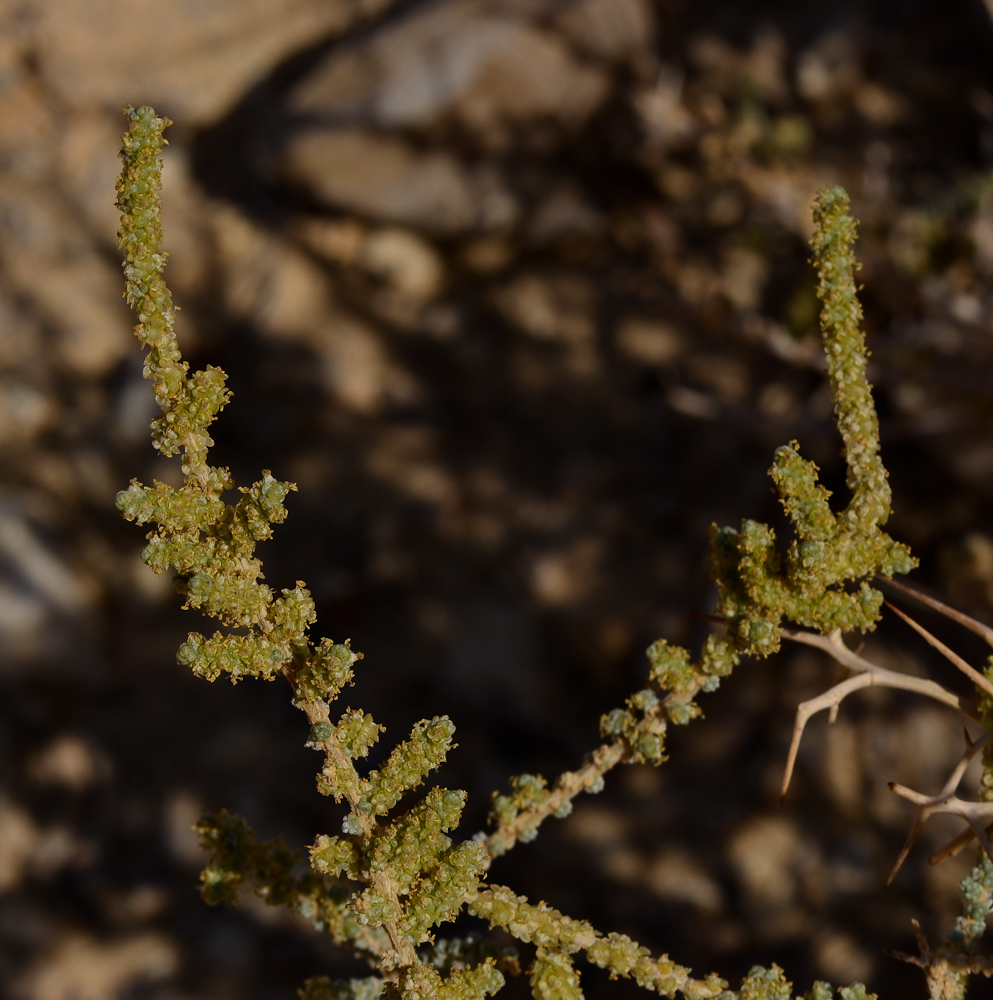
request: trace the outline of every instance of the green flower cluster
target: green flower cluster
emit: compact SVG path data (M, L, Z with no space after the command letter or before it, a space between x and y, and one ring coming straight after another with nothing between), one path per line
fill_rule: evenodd
M691 1000L702 1000L725 995L728 984L715 975L699 980L693 979L688 969L673 962L666 956L654 959L648 950L621 933L602 935L587 922L570 918L543 903L535 905L506 887L489 886L478 894L469 907L470 912L507 931L520 941L536 944L538 951L531 971L532 984L539 983L542 997L567 1000L580 995L578 976L568 956L582 952L590 962L618 977L631 978L640 986L672 998L678 991Z
M211 860L201 874L201 892L207 903L236 902L239 890L246 884L269 905L285 906L309 920L317 930L329 934L335 942L376 963L390 950L390 941L385 931L362 922L349 904L350 893L346 883L306 870L299 872L301 857L279 840L258 843L250 827L242 817L223 811L201 817L195 828L205 849L210 852Z
M154 447L168 457L183 451L183 472L205 484L210 475L206 467L207 450L214 444L206 429L229 398L224 371L210 366L188 378L188 365L183 362L175 334L171 294L162 276L167 254L163 253L160 207L161 181L160 149L166 144L162 134L171 120L157 117L151 107L125 109L131 123L129 132L122 137L123 170L117 184L118 206L122 213L119 246L125 256L126 299L137 315L136 336L149 351L145 363L145 377L152 380L157 403L164 412L152 423Z
M883 595L867 583L876 574L888 577L909 572L916 564L907 547L881 531L890 514L891 492L880 456L878 421L866 373L867 356L854 275L856 266L851 247L856 237L856 223L848 213L849 198L840 187L822 190L814 204L815 233L811 242L820 279L818 295L822 302L820 321L837 425L841 434L851 501L843 511L835 515L828 502L830 494L818 481L818 466L800 456L796 442L778 449L770 473L795 535L783 560L776 547L772 528L748 519L739 529L714 529L711 543L715 577L720 591L719 608L740 651L764 657L778 650L783 619L823 632L872 628L879 615Z
M793 995L792 984L787 981L782 970L775 964L767 969L761 966L754 966L744 981L738 995L739 1000L792 1000ZM844 987L835 992L830 985L824 982L816 982L810 991L804 994L801 1000L877 1000L876 995L868 993L862 984L854 984L849 987Z
M986 927L986 920L993 908L993 862L984 853L970 875L963 880L960 887L964 897L965 909L964 915L958 918L949 938L952 942L970 944L982 936Z
M415 946L429 939L431 926L454 919L468 896L475 892L486 862L485 850L474 840L455 845L446 833L459 823L465 802L465 792L436 787L402 816L365 838L346 819L344 837L321 835L310 849L311 865L315 872L365 883L368 887L352 899L353 908L370 927L381 927L392 921Z
M464 805L465 793L436 788L385 827L378 822L442 763L453 744L454 725L444 716L416 723L409 739L397 746L381 767L362 777L354 763L366 756L383 731L367 711L348 709L332 724L328 708L352 678L359 655L347 643L311 642L307 631L316 618L313 599L302 582L276 595L266 584L255 550L288 515L284 502L295 485L277 480L267 471L232 504L223 498L237 489L229 470L208 465L209 425L229 398L223 371L213 368L190 374L176 341L171 297L162 276L160 206L162 130L170 123L148 108L128 109L130 129L122 141L123 168L118 187L128 300L138 315L136 334L148 351L144 368L163 413L152 424L153 444L165 456L183 453L184 486L177 489L156 481L150 487L135 481L117 496L117 506L126 519L153 526L142 558L156 573L171 571L187 605L239 631L189 635L177 659L205 679L285 676L292 685L294 702L311 720L309 745L325 753L325 763L318 777L318 791L349 803L341 837L319 836L311 852L311 870L297 874L300 859L280 842L257 843L245 820L225 812L202 818L197 830L213 858L202 874L203 895L208 902L234 901L239 887L248 882L268 903L290 906L340 942L394 976L335 985L313 979L304 990L309 996L378 996L383 990L401 997L434 996L470 1000L496 991L504 980L492 957L443 971L419 961L413 948L431 939L433 927L455 918L477 889L489 857L479 841L454 842L444 833L458 824Z

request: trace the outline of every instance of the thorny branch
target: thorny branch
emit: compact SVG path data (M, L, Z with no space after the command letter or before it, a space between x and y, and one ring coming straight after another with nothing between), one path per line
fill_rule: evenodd
M969 664L961 657L935 637L905 613L886 600L884 603L917 632L932 646L990 696L993 696L993 683Z
M894 588L915 598L927 606L983 638L989 645L993 647L993 629L981 622L951 607L936 599L914 589L891 578L884 581L886 585Z
M918 955L911 955L891 950L887 953L894 958L919 967L925 972L930 996L936 1000L956 995L958 985L957 981L963 973L972 974L981 974L988 978L993 974L993 960L984 956L968 955L957 949L944 945L932 951L918 920L912 920L918 947Z
M782 798L787 794L801 740L807 723L812 716L825 709L830 709L832 723L843 699L855 691L872 686L881 686L915 692L950 706L968 718L978 722L977 714L965 706L957 695L931 680L912 676L878 666L863 658L846 646L839 630L825 635L783 628L783 636L793 641L822 649L835 659L849 675L818 697L799 704L782 785Z
M959 611L940 601L895 580L891 579L886 581L888 585L916 599L928 607L984 639L993 648L993 629L974 618ZM966 674L974 679L983 690L990 692L990 680L983 675L973 676L978 673L947 647L888 601L887 605L924 637L929 643ZM957 854L977 835L971 824L944 848L932 855L929 863L936 865Z
M810 717L823 710L829 710L831 723L835 720L840 704L850 693L871 686L882 686L919 693L952 707L971 720L980 721L979 713L966 707L958 696L930 679L914 677L877 666L847 647L838 630L825 635L784 628L784 637L825 651L841 665L846 675L826 692L798 706L782 787L783 798L789 787L803 733ZM987 827L993 817L993 802L964 801L955 794L970 762L993 737L991 730L974 741L965 733L966 749L939 794L930 796L891 782L890 789L919 806L917 819L887 881L892 881L928 818L939 813L958 815L969 824L968 828L930 859L934 865L957 853L976 836L985 852L993 861L993 845ZM993 695L993 682L973 667L909 616L889 602L884 603L987 694ZM993 629L975 619L905 585L889 580L889 584L978 635L993 647Z
M890 790L919 806L918 816L904 846L888 878L888 882L892 882L927 819L933 814L948 813L961 817L969 823L985 852L993 861L993 846L987 834L982 817L993 818L993 802L973 802L960 799L955 793L971 761L993 737L993 731L989 731L974 742L965 732L966 748L942 789L937 795L928 796L893 782L889 783Z

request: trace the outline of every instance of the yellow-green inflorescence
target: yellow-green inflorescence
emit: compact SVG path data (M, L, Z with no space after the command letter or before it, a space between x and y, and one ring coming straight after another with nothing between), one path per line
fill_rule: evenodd
M218 631L208 638L194 631L181 646L177 658L204 679L285 676L292 684L294 703L306 713L311 724L309 744L325 753L318 790L348 804L341 837L319 836L312 849L310 871L298 874L299 858L279 842L259 844L244 820L224 812L202 818L197 830L213 857L201 880L207 901L233 900L238 887L247 882L269 903L290 906L354 952L370 959L385 975L355 984L307 984L308 995L377 996L386 983L401 996L433 995L469 1000L495 992L504 981L492 958L443 973L419 961L414 948L430 940L434 926L454 919L477 889L487 860L485 848L475 839L456 844L444 833L459 824L465 793L437 788L385 826L378 822L445 760L455 728L445 716L420 722L379 768L363 776L355 765L378 739L382 729L366 711L348 709L333 723L328 708L351 679L358 656L347 643L312 642L307 633L316 616L312 598L302 582L277 594L266 584L255 550L286 517L285 499L295 487L264 472L258 482L239 491L228 469L209 465L209 426L229 398L224 371L211 367L191 374L177 343L171 297L163 278L164 258L160 217L161 151L168 122L148 107L127 110L131 130L122 139L123 170L117 186L122 217L119 242L125 256L126 297L138 316L135 334L148 351L144 368L162 412L152 423L153 446L166 457L181 453L186 484L176 489L157 481L149 487L135 481L117 497L117 506L127 519L153 526L142 558L155 572L171 572L187 604L236 631Z
M890 515L891 492L880 456L878 421L866 373L867 356L854 277L856 266L851 246L856 239L856 223L848 213L848 197L840 187L822 190L814 204L815 233L811 243L820 280L818 294L822 304L820 323L837 424L843 443L851 501L843 511L834 513L829 504L830 493L819 482L817 465L801 457L796 442L778 449L770 473L796 536L784 556L776 549L773 529L753 521L744 520L740 530L714 528L712 546L715 574L720 590L720 609L740 651L764 656L779 649L782 619L823 632L872 629L880 613L882 594L868 583L874 575L890 576L909 572L916 564L907 547L881 530Z
M484 879L492 860L521 840L530 840L546 818L567 816L576 795L601 790L606 772L618 764L663 762L666 727L699 716L695 695L715 689L744 653L767 655L777 647L783 618L823 630L872 626L880 604L866 578L910 569L909 552L880 531L889 513L889 490L879 456L878 427L868 384L850 246L855 234L843 191L830 189L817 198L814 250L821 276L822 328L853 498L844 512L834 515L812 466L791 446L777 452L772 474L797 536L783 559L777 554L771 529L751 521L714 535L715 570L727 633L709 637L698 660L662 640L650 647L648 684L601 720L602 743L576 771L563 773L551 786L538 774L513 778L510 794L494 796L493 831L459 842L448 835L460 824L466 793L438 787L393 813L453 749L454 725L444 716L420 722L379 768L364 774L357 767L383 731L367 711L348 708L332 720L330 706L351 682L359 655L346 643L310 639L315 604L302 581L276 594L265 582L255 550L287 516L286 499L295 487L265 471L253 486L238 489L228 469L209 465L209 426L229 399L224 371L211 367L191 374L179 351L170 294L165 284L160 217L161 150L168 121L146 107L129 110L118 190L128 300L137 314L136 336L147 349L145 371L162 412L152 423L153 446L164 456L182 455L184 486L132 483L116 500L127 519L152 526L142 558L156 572L171 572L188 606L216 619L226 631L189 634L177 658L207 680L285 677L310 726L308 745L325 754L317 790L348 806L338 834L317 836L306 859L279 841L260 843L244 819L222 811L202 818L197 829L212 858L201 876L207 902L233 901L244 885L273 905L287 905L375 969L373 976L347 980L309 979L300 992L302 1000L478 1000L501 989L506 975L520 972L515 953L471 936L436 942L433 931L464 911L536 948L528 976L538 1000L581 1000L577 956L666 997L680 993L689 1000L788 1000L793 990L778 968L754 968L735 993L716 974L700 979L621 934L605 933ZM969 919L987 905L985 873ZM816 983L809 1000L829 1000L831 988ZM839 993L848 1000L866 997L860 986Z
M744 654L767 656L779 650L784 621L825 632L872 628L880 613L883 595L869 584L873 576L907 572L917 564L906 547L881 530L890 515L891 492L880 456L878 421L866 373L867 355L854 276L856 265L851 247L857 233L844 190L836 187L821 191L814 204L814 262L820 275L821 329L837 424L842 438L851 502L839 514L831 510L829 492L818 480L818 467L801 456L796 442L778 449L770 473L795 535L785 554L778 549L772 527L746 519L738 530L713 528L711 541L714 576L719 588L718 614L725 621L726 633L709 636L697 661L687 650L660 639L649 647L649 686L603 717L600 732L608 741L583 771L566 773L550 788L540 776L523 776L512 783L513 792L495 797L493 816L499 830L491 839L491 849L497 854L518 839L531 839L545 814L564 815L578 791L598 791L597 779L619 761L657 764L665 760L664 743L667 724L683 725L700 715L696 694L715 690Z

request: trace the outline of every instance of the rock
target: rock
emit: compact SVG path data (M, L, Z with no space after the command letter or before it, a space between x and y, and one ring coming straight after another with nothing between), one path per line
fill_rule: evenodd
M29 763L28 774L35 783L45 786L60 786L74 792L84 791L100 780L109 776L111 765L105 755L88 742L73 733L65 732L56 737L42 750L35 754Z
M636 317L629 317L619 324L616 334L617 347L623 355L646 366L664 368L671 364L684 350L683 340L678 330L668 323Z
M308 260L303 254L282 247L281 252L274 253L272 268L259 292L256 309L252 311L253 318L266 330L282 336L293 336L313 329L325 322L330 314L331 301L330 296L331 290L326 276L317 265Z
M224 306L235 316L241 318L252 317L269 289L269 276L273 266L273 254L274 238L251 220L231 206L221 204L210 215L211 233L216 255L215 266L219 274Z
M646 142L649 149L658 153L670 147L684 143L693 138L700 129L695 118L683 103L683 77L674 67L662 66L653 85L643 88L632 95L632 104L644 130Z
M120 301L121 273L98 255L92 241L80 231L76 221L66 213L57 199L28 188L9 184L0 195L0 256L7 278L55 330L59 361L77 373L91 378L103 375L131 350L131 334L126 310Z
M52 113L45 99L44 89L39 81L23 78L13 66L8 79L0 79L0 170L24 178L36 178L50 167L57 134ZM0 71L7 68L0 63Z
M401 139L354 128L336 130L311 130L298 135L287 151L284 163L285 177L307 188L327 204L381 220L442 233L451 233L467 229L477 218L468 176L456 159L444 152L418 153Z
M300 219L293 227L292 232L306 246L320 257L336 265L350 265L355 263L364 246L366 235L366 227L356 219L348 218L331 219L320 216L310 216Z
M263 335L291 340L314 352L327 388L344 407L360 413L373 413L389 402L409 403L419 392L413 377L393 361L377 330L335 305L332 285L322 267L307 255L259 229L232 210L219 210L214 219L217 244L222 256L225 298L233 312L250 318ZM355 231L360 248L367 242L360 230ZM302 231L320 235L320 228L315 226Z
M574 124L586 118L605 96L609 82L601 69L577 61L559 36L529 22L514 11L515 5L469 0L448 0L417 11L378 32L368 42L336 52L291 98L293 112L321 116L325 121L345 123L366 122L387 128L423 126L448 115L477 132L485 133L506 124L543 115ZM628 13L639 5L626 2L621 5Z
M653 39L655 25L652 10L646 0L577 0L555 19L557 26L583 51L603 59L618 60L631 56L648 47Z
M691 854L677 846L662 849L652 861L646 872L638 872L651 891L662 899L688 904L708 914L717 914L724 906L724 894L719 884Z
M46 609L41 599L26 590L22 580L7 578L5 573L0 573L0 640L2 644L0 651L0 673L7 676L14 674L20 666L37 656L42 645L42 635L47 623ZM10 831L3 830L2 806L0 806L0 843L5 844L0 849L0 891L4 891L18 878L19 867L12 865L9 842Z
M49 952L38 957L25 975L16 985L18 995L29 996L35 1000L103 1000L123 994L134 984L143 980L160 980L173 974L181 963L177 946L162 934L147 932L105 942L74 932L65 932Z
M496 304L507 320L537 340L559 342L569 347L583 349L592 348L595 337L595 290L584 276L569 274L556 275L551 278L528 274L517 278L498 291L496 298Z
M603 219L574 186L567 183L560 183L541 201L535 206L526 228L527 237L535 244L547 243L567 236L592 236L602 229Z
M452 502L458 492L456 480L438 456L437 432L423 427L393 427L386 428L370 446L364 457L364 464L370 474L405 496L419 502L438 505Z
M834 101L844 102L856 91L863 77L859 54L850 34L842 31L834 31L820 38L797 58L796 78L797 90L802 98L819 104Z
M0 862L0 891L7 892L17 887L33 857L38 838L38 831L30 814L20 806L4 797L0 799Z
M594 374L599 364L596 342L596 290L584 275L565 273L553 276L522 275L498 290L495 296L495 304L509 322L536 340L556 344L563 349L563 360L566 371L577 377L586 378Z
M444 278L444 266L441 258L427 242L410 231L393 228L370 233L364 243L359 261L364 268L384 281L397 292L412 299L425 300L433 298L439 291Z
M565 607L580 603L590 595L598 581L598 571L603 551L602 539L590 536L581 538L564 548L543 553L536 558L532 565L530 576L531 591L538 602L546 607Z
M168 255L166 278L180 306L194 296L207 293L217 254L210 238L213 217L219 206L208 200L193 176L187 149L177 145L166 147L163 154L164 162L162 192L163 247ZM183 317L181 312L177 318L181 338L190 332L183 327ZM180 343L189 344L184 338Z
M377 412L387 403L410 403L418 398L419 388L411 375L392 361L378 333L368 325L345 313L339 313L311 334L308 343L322 358L326 381L341 404L359 413L369 414Z
M54 322L58 330L58 349L62 362L79 375L96 378L106 374L135 348L127 317L117 294L122 280L115 269L95 256L60 265L58 285L46 288L40 281L33 288L40 310Z
M56 422L58 409L56 401L35 387L24 382L5 379L0 382L0 445L6 446L30 444L36 436Z
M94 594L61 556L55 554L41 538L26 518L9 506L0 511L0 553L37 594L41 596L55 609L65 615L79 614L92 605Z
M334 32L343 30L354 20L354 4L341 0L286 0L276 6L266 0L214 0L210 3L187 3L175 11L167 11L155 0L87 0L35 0L21 5L30 8L31 46L37 53L47 81L70 108L95 107L116 111L124 101L151 104L190 127L213 121L225 113L240 96L286 56Z
M120 136L125 130L125 124L121 115L83 113L73 116L60 133L58 145L58 168L61 185L81 211L82 219L100 240L116 249L116 237L120 216L112 193L121 169L118 153Z
M43 352L44 336L39 318L28 302L23 301L20 296L14 297L0 296L0 370L14 369L22 365L30 367L36 362Z

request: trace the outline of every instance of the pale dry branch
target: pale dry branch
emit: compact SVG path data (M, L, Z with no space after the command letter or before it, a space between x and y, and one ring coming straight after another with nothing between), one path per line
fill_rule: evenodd
M993 860L993 846L986 832L985 825L993 815L993 802L973 802L960 799L955 793L971 761L993 737L993 729L974 741L965 732L966 748L942 789L937 795L928 796L893 782L889 783L890 789L919 807L918 815L901 852L897 859L888 879L890 883L902 865L924 824L931 815L946 813L959 816L968 823L987 855Z
M993 628L929 595L925 594L894 579L885 579L884 583L916 599L928 607L979 636L993 647ZM986 677L979 674L911 619L890 603L891 608L921 634L930 643L986 691L991 691ZM936 865L956 855L976 837L976 831L970 825L944 847L929 858L930 864ZM988 836L993 827L987 824L986 831Z
M847 647L838 631L825 635L783 628L783 636L793 641L815 647L828 653L850 674L818 697L801 703L798 708L780 796L784 798L788 789L805 726L812 716L825 709L830 710L830 722L835 721L841 701L851 693L872 686L881 686L918 693L952 707L968 718L978 722L978 716L964 705L959 697L932 680L915 677L875 665Z
M993 698L993 683L978 671L909 616L886 600L885 604L916 631L933 647L975 683L979 687Z
M926 974L930 1000L942 1000L961 995L959 978L962 973L981 974L988 978L993 974L993 960L986 956L972 955L946 945L932 951L918 921L914 918L913 923L918 949L918 955L912 955L889 949L885 952L892 958L920 967Z
M931 952L929 943L917 919L912 919L912 923L918 948L918 955L912 955L891 949L887 949L886 953L895 959L926 969L931 965Z
M989 645L993 647L993 628L949 606L938 600L893 579L887 579L885 583L915 598L927 606L983 638Z
M928 860L931 865L935 866L950 858L958 855L976 836L975 832L970 825L943 848L933 854ZM988 825L986 829L988 834L993 830L993 826Z

